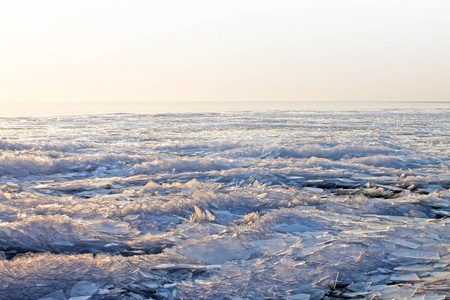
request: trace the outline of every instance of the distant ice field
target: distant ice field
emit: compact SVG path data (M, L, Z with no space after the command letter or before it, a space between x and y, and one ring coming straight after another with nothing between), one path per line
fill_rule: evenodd
M337 110L333 111L242 111L219 113L108 114L37 117L0 118L0 299L380 299L443 299L450 294L450 109L400 109Z
M79 115L120 113L147 114L176 113L198 113L240 111L259 111L280 110L284 111L288 110L295 111L335 111L358 110L391 109L450 109L450 101L131 101L65 101L56 102L32 101L8 101L1 106L0 116L7 117L18 117L31 116L38 117Z

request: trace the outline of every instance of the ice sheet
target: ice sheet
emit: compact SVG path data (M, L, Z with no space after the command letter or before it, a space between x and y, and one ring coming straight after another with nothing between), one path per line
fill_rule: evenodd
M443 299L450 294L450 218L450 112L446 110L379 110L375 111L321 112L252 112L146 115L122 114L48 118L0 119L0 299L340 299Z

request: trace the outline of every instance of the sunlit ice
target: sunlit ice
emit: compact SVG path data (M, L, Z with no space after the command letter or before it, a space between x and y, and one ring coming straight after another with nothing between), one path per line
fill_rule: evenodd
M450 139L449 64L449 2L445 1L137 1L42 1L0 1L0 299L393 299L445 299L449 294Z

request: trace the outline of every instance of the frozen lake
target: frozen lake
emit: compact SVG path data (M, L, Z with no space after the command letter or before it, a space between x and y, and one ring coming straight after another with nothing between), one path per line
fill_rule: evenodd
M276 111L209 113L112 114L13 118L0 118L0 299L330 299L443 299L450 294L450 109L376 109L344 111Z

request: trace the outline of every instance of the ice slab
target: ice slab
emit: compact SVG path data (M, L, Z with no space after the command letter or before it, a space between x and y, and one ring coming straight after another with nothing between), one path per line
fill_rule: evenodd
M414 249L416 249L422 245L422 244L412 242L407 240L401 239L395 239L390 241L398 245L409 248Z
M412 264L414 265L408 265L395 267L394 270L399 271L404 271L421 272L425 272L432 271L434 268L432 264L428 265L416 264Z
M424 251L408 249L398 249L391 254L394 260L395 259L399 259L403 258L410 259L414 259L433 260L439 260L440 258L439 254L436 252L428 251Z
M443 300L447 299L447 296L445 295L423 295L419 296L415 296L409 299L412 300Z
M391 281L396 282L415 282L420 281L420 279L417 275L416 273L411 273L407 274L393 274L390 278Z
M113 235L125 235L129 233L130 231L130 224L126 222L118 222L107 220L103 220L105 221L89 222L86 226L91 230L103 233L105 233Z
M66 300L68 299L64 293L64 291L62 290L58 290L44 296L44 297L37 299L40 300Z
M178 251L182 254L187 257L195 259L210 264L222 264L229 260L240 259L245 259L250 257L251 252L244 247L238 240L230 238L218 238L202 243L191 245Z
M286 296L286 299L293 300L310 300L311 296L310 294L300 293L296 294L294 294L292 295Z
M279 252L283 252L288 250L294 245L299 247L302 240L301 238L292 237L290 238L278 238L263 240L259 240L249 241L249 245L254 248L254 251L256 251L268 254L274 254Z
M206 210L204 211L201 209L196 205L194 205L194 212L190 217L190 222L194 222L199 223L207 221L212 222L214 222L216 218L215 217L209 210Z
M379 293L383 300L384 299L401 299L406 298L406 299L410 298L416 293L417 289L418 288L405 286L395 285L375 285L370 288L375 292Z
M99 290L100 286L100 285L93 282L87 281L79 281L71 288L69 293L71 297L71 298L78 297L89 297L93 295Z

